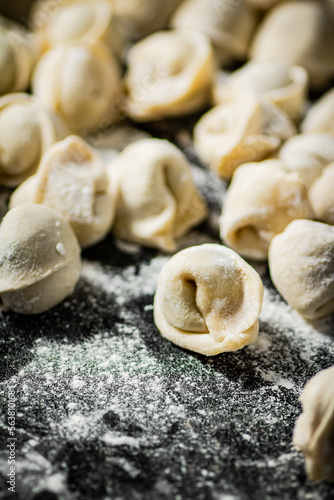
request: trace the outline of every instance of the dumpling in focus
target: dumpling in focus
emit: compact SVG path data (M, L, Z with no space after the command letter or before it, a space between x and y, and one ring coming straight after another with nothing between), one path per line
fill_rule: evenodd
M164 337L181 347L209 356L240 349L254 341L257 337L259 328L258 317L262 308L263 290L262 282L256 271L234 252L224 246L213 244L205 244L183 250L171 258L161 271L154 301L154 319L157 327Z
M303 116L305 107L308 87L308 76L306 70L299 66L290 66L281 61L259 61L255 60L249 62L239 69L230 75L219 73L216 79L214 90L214 100L216 104L220 104L234 98L237 99L249 95L262 96L285 111L292 119L297 121Z
M303 66L309 72L311 87L322 87L328 83L334 75L334 38L333 34L334 16L333 11L326 2L313 0L305 1L292 0L280 3L267 13L259 27L253 40L250 52L252 58L264 60L269 59L283 61L291 65Z
M322 170L321 174L312 185L309 191L309 199L316 219L331 225L334 225L334 159L327 167Z
M4 218L0 227L0 292L2 301L6 307L22 314L39 314L53 307L73 292L75 286L79 278L81 265L80 248L71 226L60 213L48 207L31 204L24 204L9 211Z
M179 29L194 29L202 32L208 36L212 42L216 53L222 64L228 64L235 60L246 60L249 43L257 23L258 16L254 10L249 6L245 0L239 0L234 2L230 0L185 0L176 11L171 21L171 27Z
M269 252L269 265L271 277L277 289L288 303L306 319L314 320L334 313L334 227L323 223L307 220L295 220L288 225L284 231L273 238Z
M125 148L111 165L109 171L112 185L118 192L116 219L113 231L116 236L122 239L167 251L175 250L176 240L187 233L190 229L203 221L207 213L205 202L196 187L193 180L190 166L185 156L172 144L165 140L153 139L143 139Z
M293 436L293 442L297 448L303 452L306 462L306 470L309 478L314 481L327 480L334 481L334 366L316 374L305 386L300 398L303 408L303 412L296 423Z
M289 138L296 132L296 128L286 114L277 107L265 100L253 97L248 97L227 102L215 107L204 115L197 124L194 130L194 143L196 151L203 162L207 164L221 177L227 179L231 178L236 168L243 163L262 160L279 147L283 141Z
M105 128L118 118L122 90L120 69L117 62L112 55L105 44L99 41L92 44L84 42L74 42L57 46L48 52L40 59L33 76L33 91L38 98L52 109L58 110L66 121L71 131L86 133Z
M82 247L86 247L94 244L103 239L110 230L115 216L115 197L111 195L111 190L108 185L108 178L103 164L98 155L79 137L72 136L54 145L49 149L42 159L41 164L36 175L26 180L13 194L10 201L11 208L26 202L45 205L58 211L69 221Z
M321 97L310 109L306 115L304 120L301 125L301 130L306 133L312 132L327 133L334 135L334 88L333 88Z
M245 164L238 168L233 177L224 202L220 225L222 239L232 248L246 258L261 260L267 259L270 241L276 234L281 233L288 224L294 219L311 218L313 214L308 200L307 191L303 182L296 173L289 173L285 171L284 166L280 161L275 159L256 163Z
M14 93L0 97L0 184L11 187L16 187L27 178L36 172L41 158L45 151L55 142L64 138L68 135L68 129L59 114L50 110L37 99L30 95L22 93Z
M181 31L174 31L158 32L150 36L133 46L128 53L128 69L125 80L127 93L126 109L131 118L138 121L158 120L163 118L184 115L200 110L209 102L214 71L214 64L213 55L210 43L206 36L199 32Z
M312 184L321 174L323 170L329 163L334 162L334 136L323 133L304 133L292 137L284 144L279 153L279 157L285 165L287 170L297 172L303 180L309 189Z

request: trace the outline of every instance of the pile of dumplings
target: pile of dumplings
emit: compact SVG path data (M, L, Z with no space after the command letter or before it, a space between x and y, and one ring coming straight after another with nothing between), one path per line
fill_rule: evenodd
M209 356L240 349L257 339L264 288L257 272L243 259L268 261L272 281L287 303L309 322L334 313L334 5L332 0L65 0L58 2L40 0L33 3L25 27L0 17L0 185L12 190L7 211L0 228L0 293L3 306L22 314L39 314L58 304L73 291L80 277L81 249L97 244L111 232L118 238L165 252L177 252L180 239L209 216L208 206L194 180L189 159L171 142L156 138L141 139L122 148L108 165L91 144L106 129L117 130L126 119L138 124L191 116L193 127L193 151L204 168L210 169L228 186L216 232L224 244L209 244L188 248L174 255L161 272L154 301L154 320L162 335L181 347ZM295 442L308 457L307 468L311 479L334 478L334 471L327 464L334 457L321 454L327 439L314 443L312 425L296 424ZM333 397L319 417L332 421L321 435L333 435ZM302 402L308 410L311 383ZM304 426L310 436L307 443L302 435ZM311 104L309 95L320 97Z

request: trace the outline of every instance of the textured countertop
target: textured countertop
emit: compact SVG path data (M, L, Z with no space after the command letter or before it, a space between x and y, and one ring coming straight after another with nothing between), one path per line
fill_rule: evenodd
M258 341L240 351L209 358L182 350L161 337L153 322L152 305L158 274L169 257L161 253L116 241L110 235L104 242L84 252L82 277L74 294L53 310L35 317L23 317L10 312L0 312L0 383L1 398L0 497L46 500L99 499L124 500L194 499L198 500L289 499L334 499L334 484L309 482L305 475L303 457L291 445L293 425L301 410L298 398L306 381L320 370L334 364L334 322L332 318L308 324L283 301L273 287L265 264L255 265L264 280L265 292ZM180 248L212 240L218 242L217 222L226 185L199 165L193 167L196 181L209 203L211 210L211 219L182 241ZM9 390L15 391L16 400L16 496L7 491L8 455L7 403ZM175 135L175 142L183 147L194 163L188 132L181 128ZM110 148L120 141L121 134L98 144L106 158L113 156ZM162 123L155 131L155 135L171 137L165 132L176 128ZM132 133L127 128L125 135L127 140Z

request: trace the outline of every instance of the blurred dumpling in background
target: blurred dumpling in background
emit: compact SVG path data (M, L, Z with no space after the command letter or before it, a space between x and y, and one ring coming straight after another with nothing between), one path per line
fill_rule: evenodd
M267 13L259 27L253 40L250 52L251 57L257 59L276 59L284 61L289 64L303 66L309 73L311 87L321 87L326 85L334 76L334 12L326 2L313 0L305 1L292 0L277 5Z
M295 126L286 114L280 109L266 100L254 97L244 97L236 100L232 100L215 107L201 117L194 130L194 143L197 153L202 160L221 177L227 179L231 178L236 168L243 163L261 160L280 147L281 143L293 135L296 131Z
M155 33L134 45L129 51L127 60L128 68L125 80L127 96L126 103L126 110L130 117L138 121L158 120L164 118L185 115L199 110L209 103L214 72L214 61L212 49L208 38L202 33L195 31L174 30Z
M41 158L45 151L55 142L64 138L68 135L68 129L59 114L50 110L35 97L22 93L14 93L0 97L0 184L12 187L16 187L27 178L36 172Z
M321 174L323 170L329 163L334 162L334 136L322 133L305 133L293 136L283 145L279 153L279 157L284 163L286 170L297 172L304 182L308 189L312 184Z
M329 133L334 135L334 88L333 88L322 96L310 109L301 125L301 130L304 132L318 132Z
M312 185L309 192L309 199L316 218L321 221L334 226L334 161L321 171L321 174Z
M6 20L0 17L0 95L12 92L22 91L28 89L31 74L40 52L39 45L36 38L22 27Z
M31 25L40 38L44 50L47 50L62 43L77 41L83 41L90 42L99 40L105 42L114 53L119 54L124 46L123 36L121 27L115 16L115 10L113 6L113 2L109 0L69 0L63 1L58 4L51 10L49 1L45 0L37 3L31 14Z
M308 75L305 69L300 66L291 66L281 61L259 61L255 60L249 62L236 71L229 75L222 72L217 74L214 89L214 100L215 104L220 104L234 98L235 99L249 95L262 96L285 111L291 118L297 121L303 116L305 109L308 86Z
M106 127L118 119L122 95L122 88L120 68L116 60L103 42L88 43L82 42L74 42L60 45L45 53L39 61L33 76L33 91L38 98L52 109L58 110L62 115L71 131L85 133Z
M186 158L178 148L166 140L152 139L144 139L126 147L111 164L109 170L110 184L117 193L117 202L116 219L113 231L115 235L121 239L168 251L174 250L176 246L176 240L186 234L192 228L204 220L207 214L206 205L194 182L190 166Z
M245 0L232 1L230 0L185 0L176 11L172 17L171 24L172 28L185 29L196 29L206 34L212 42L216 53L222 64L228 64L236 60L245 60L247 56L248 46L257 23L258 17L255 11L249 6Z

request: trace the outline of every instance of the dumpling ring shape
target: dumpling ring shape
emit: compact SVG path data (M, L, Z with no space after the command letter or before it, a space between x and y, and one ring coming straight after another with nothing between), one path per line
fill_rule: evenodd
M256 271L250 266L234 251L218 244L205 244L183 250L175 255L163 268L159 277L157 290L154 301L154 320L162 335L179 346L209 356L223 352L237 350L254 341L258 334L259 326L258 317L262 308L263 292L262 282Z

